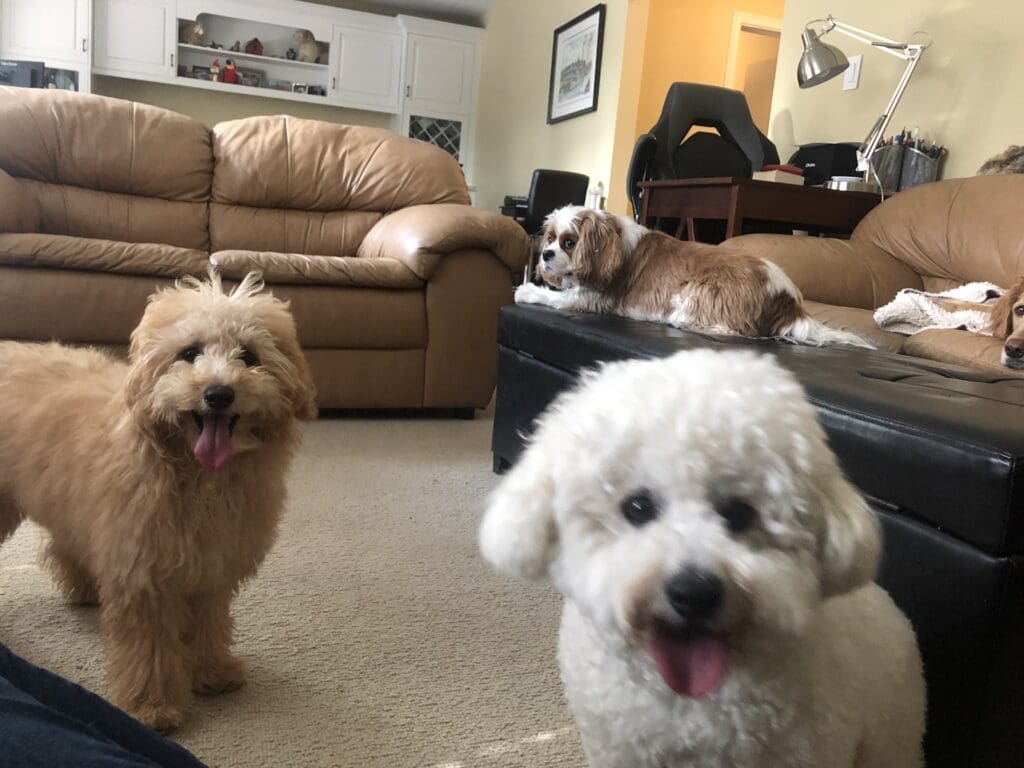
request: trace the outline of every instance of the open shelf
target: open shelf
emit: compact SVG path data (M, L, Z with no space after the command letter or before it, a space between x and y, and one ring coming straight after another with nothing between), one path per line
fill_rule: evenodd
M329 65L294 60L272 56L250 54L243 52L236 52L225 49L216 49L205 46L179 43L177 47L181 50L189 50L212 55L216 58L225 59L231 58L241 61L249 61L271 63L278 65L282 65L315 72L319 71L326 72Z
M209 81L179 76L173 81L174 85L245 95L317 104L328 104L326 97L322 96L299 93L264 87L254 87L237 84L232 84L215 81Z

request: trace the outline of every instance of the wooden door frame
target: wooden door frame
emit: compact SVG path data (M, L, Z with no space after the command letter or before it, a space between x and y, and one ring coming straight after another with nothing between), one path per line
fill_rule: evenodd
M736 75L736 72L740 35L744 29L758 30L777 34L781 37L783 19L779 18L737 11L733 11L733 16L727 55L727 66L723 85L728 88L735 88L732 82Z

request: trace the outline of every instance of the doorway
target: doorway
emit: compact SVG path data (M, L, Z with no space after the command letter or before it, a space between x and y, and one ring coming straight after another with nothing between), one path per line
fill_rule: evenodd
M734 12L730 37L724 86L744 92L753 120L762 133L767 134L771 112L771 105L782 24L782 19L739 12Z

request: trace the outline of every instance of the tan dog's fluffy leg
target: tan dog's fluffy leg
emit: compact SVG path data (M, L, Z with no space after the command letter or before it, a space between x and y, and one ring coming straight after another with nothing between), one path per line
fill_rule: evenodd
M243 662L229 652L232 641L233 621L230 615L230 602L234 592L228 592L192 601L193 619L193 630L186 639L194 665L192 692L205 695L219 694L235 690L244 684L245 670Z
M189 613L183 601L175 596L166 594L127 595L119 594L111 595L103 594L103 623L109 644L108 667L112 701L137 719L159 731L168 732L181 724L183 710L189 700L192 672L188 659L187 649L180 639Z
M99 601L97 589L95 582L85 569L69 554L64 552L52 538L46 545L44 557L47 567L67 601L73 605L86 606L98 605Z

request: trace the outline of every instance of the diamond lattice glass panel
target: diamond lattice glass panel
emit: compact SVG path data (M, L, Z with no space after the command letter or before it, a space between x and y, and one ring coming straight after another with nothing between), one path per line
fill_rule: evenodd
M427 117L414 115L410 117L408 136L427 142L442 148L458 160L460 154L462 125L461 121Z

